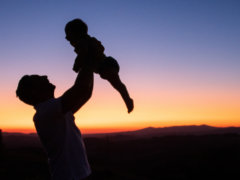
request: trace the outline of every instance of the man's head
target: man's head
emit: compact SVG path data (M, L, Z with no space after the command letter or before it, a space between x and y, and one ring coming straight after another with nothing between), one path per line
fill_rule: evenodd
M65 27L66 39L70 42L72 46L75 46L76 44L81 38L82 37L86 36L88 32L88 27L85 22L84 22L80 19L75 19L67 23Z
M49 82L47 76L31 75L24 75L20 80L17 87L16 94L19 98L19 99L27 104L31 105L35 105L46 100L51 98L55 96L54 95L55 86Z

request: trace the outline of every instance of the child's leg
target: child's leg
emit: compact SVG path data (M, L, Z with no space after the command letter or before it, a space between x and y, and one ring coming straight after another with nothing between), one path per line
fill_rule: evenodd
M121 95L127 107L129 114L132 111L134 106L133 101L130 97L126 87L121 81L119 76L118 71L113 68L108 68L101 72L100 76L104 79L108 80L111 84Z

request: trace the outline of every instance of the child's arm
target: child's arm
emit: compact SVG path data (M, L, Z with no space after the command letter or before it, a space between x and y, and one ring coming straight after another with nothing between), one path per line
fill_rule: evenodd
M114 88L120 93L127 107L128 111L129 114L133 109L134 108L133 99L131 99L127 90L126 86L122 83L118 74L118 72L114 71L105 71L102 75L101 73L101 77L109 81Z

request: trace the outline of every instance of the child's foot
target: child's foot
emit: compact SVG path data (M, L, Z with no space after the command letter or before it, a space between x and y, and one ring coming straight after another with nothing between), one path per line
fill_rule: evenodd
M128 109L128 113L129 113L133 110L134 106L134 105L133 101L130 97L126 104Z

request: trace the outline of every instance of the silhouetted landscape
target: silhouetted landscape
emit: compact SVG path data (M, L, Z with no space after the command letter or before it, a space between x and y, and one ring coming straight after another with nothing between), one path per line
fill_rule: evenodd
M203 125L201 126L180 126L164 128L147 128L135 131L103 134L92 134L84 135L84 139L86 146L90 163L93 171L93 178L105 180L148 180L189 179L193 180L202 179L236 179L240 177L240 154L240 128L236 127L220 128ZM1 148L0 163L0 179L5 180L12 179L35 180L45 180L50 179L46 155L36 134L7 133L3 131L2 135L3 147Z

